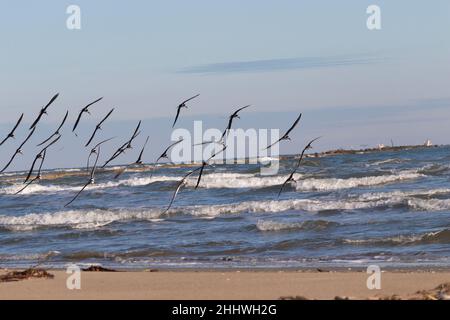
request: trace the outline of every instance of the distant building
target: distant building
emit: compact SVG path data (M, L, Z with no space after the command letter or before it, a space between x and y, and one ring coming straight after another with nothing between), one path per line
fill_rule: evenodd
M430 139L427 139L424 144L424 146L429 147L433 146L433 144Z

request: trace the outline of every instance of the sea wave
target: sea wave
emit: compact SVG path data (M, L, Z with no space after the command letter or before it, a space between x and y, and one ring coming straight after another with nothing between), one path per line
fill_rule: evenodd
M68 226L74 228L95 228L107 225L115 221L128 220L147 220L157 222L166 215L177 214L185 214L195 216L215 217L224 214L255 213L273 213L293 210L297 210L313 212L328 210L351 210L369 208L388 205L399 202L396 199L390 200L368 202L326 201L299 199L300 200L266 201L251 201L231 204L204 206L200 206L174 207L165 214L163 208L118 209L72 210L62 211L50 213L34 213L18 216L12 216L0 215L0 227L18 231L47 226Z
M428 232L423 234L411 235L401 235L390 237L381 238L361 239L343 239L342 242L346 244L359 245L407 245L430 244L436 243L441 244L450 244L450 229L443 229L438 231L432 232Z
M396 174L376 176L372 176L353 178L342 179L336 178L314 179L298 180L295 185L297 191L309 191L313 190L322 191L328 191L361 187L373 186L396 182L407 180L412 180L423 177L425 175L408 170Z
M336 226L340 224L331 221L321 220L310 220L299 222L282 222L270 220L259 220L256 224L257 229L260 231L276 231L299 230L320 230L325 229L331 226Z
M118 187L123 186L135 187L148 185L156 182L171 181L177 181L181 179L180 177L172 176L155 176L151 177L134 177L127 179L115 181L111 181L103 183L97 183L89 186L89 190L94 190ZM79 191L82 186L56 185L52 185L32 184L20 193L23 194L46 193L51 193L73 191ZM23 188L24 184L15 184L10 186L4 187L0 189L0 194L5 194L9 195L14 194L18 191Z
M377 176L356 177L344 179L334 178L305 178L300 174L294 174L295 181L294 184L297 191L329 191L354 188L364 186L371 186L416 179L425 176L413 170L405 170L394 174ZM286 176L261 176L257 174L243 173L206 173L202 177L199 187L208 189L225 188L233 189L246 188L262 188L280 185L286 180ZM101 182L89 186L89 190L94 190L119 187L121 186L136 187L148 185L156 182L169 181L180 181L183 176L134 176L126 179ZM22 194L47 193L51 193L71 191L78 191L81 186L48 184L40 184L36 183L31 185L22 192ZM24 184L18 183L0 188L0 194L5 194L9 195L14 194L22 188ZM197 176L192 176L187 181L187 187L194 187L197 183Z

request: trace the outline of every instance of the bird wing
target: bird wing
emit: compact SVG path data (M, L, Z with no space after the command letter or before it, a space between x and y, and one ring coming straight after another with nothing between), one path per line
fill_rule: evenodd
M167 208L163 213L163 214L167 212L171 207L175 199L181 188L184 184L187 178L194 173L202 168L202 166L191 171L182 178L182 180L180 180L174 193L168 207Z
M138 163L142 161L142 159L143 153L148 142L149 138L149 137L148 135L144 144L143 148L142 148L137 161L135 162Z
M101 121L98 125L99 126L100 126L107 120L114 110L114 109L115 108L111 109L108 113Z
M232 116L230 116L227 126L222 135L221 138L222 139L224 138L228 131L229 130L231 129L232 124L234 117Z
M43 154L40 165L38 169L38 173L37 176L39 176L41 172L43 164L45 160L47 150L45 149L43 153Z
M22 114L18 120L13 128L3 141L0 142L0 146L4 144L4 142L6 142L14 133L17 128L21 122L23 118L24 114L23 112Z
M83 110L87 110L89 107L98 102L102 100L104 98L102 97L99 98L92 102L86 105L83 109Z
M204 169L207 164L208 163L204 162L203 163L201 167L197 182L195 188L196 189L197 189L201 181L201 179Z
M32 124L29 129L31 130L32 129L36 126L39 121L44 113L47 109L56 99L59 95L59 93L57 93L57 94L53 96L51 100L48 102L46 106L45 106L41 109L39 114L35 121Z
M299 167L302 160L307 149L311 148L312 143L321 138L322 137L318 137L314 139L309 142L304 148L301 153L301 155L297 164L297 165L296 169L297 168Z
M81 119L83 113L87 111L90 106L98 102L104 98L102 97L90 103L83 108L81 110L79 114L75 123L72 131L75 131Z
M181 188L184 184L185 180L184 179L179 182L175 191L168 206L164 212L163 213L163 214L167 212L171 207L175 199Z
M24 183L26 183L29 179L30 178L32 173L34 169L34 167L38 158L39 154L37 155L36 155L32 163L32 165L28 173L26 179L25 177Z
M2 173L7 169L14 159L18 153L17 150L13 155L9 161L0 172L1 173Z
M130 140L131 141L135 139L139 133L138 132L141 125L141 120L140 120Z
M26 143L31 137L35 131L35 129L34 127L27 137L21 144L18 149L17 149L13 155L10 160L0 172L1 173L5 171L7 169L14 159L19 152L19 151Z
M115 174L114 179L117 179L119 177L128 169L129 165L126 166L116 171L116 176Z
M54 133L48 138L36 146L40 146L44 144L53 138L54 136L58 135L60 130L64 124L68 116L68 111L67 111L64 118L63 119L63 120L60 125Z
M235 111L232 115L233 117L237 115L238 115L239 112L251 106L252 105L247 105L243 107L242 107Z
M196 94L198 95L193 96L186 100L181 103L180 105L182 105L198 97L199 95L200 97L200 94Z
M51 142L41 150L41 154L43 152L51 146L57 142L58 142L61 137L61 135L57 135L59 136Z
M38 116L32 124L29 129L30 130L34 128L35 128L35 127L41 118L43 114L43 111L41 110Z
M180 143L185 139L181 139L169 145L161 155L156 162L158 162L169 150L171 148L179 143Z
M102 148L98 147L98 150L96 154L96 159L90 175L91 179L95 178L94 177L97 166L98 161L100 153L100 149Z
M181 109L180 105L177 109L177 113L175 119L173 123L172 128L174 127L178 119L180 112Z
M283 138L281 138L277 140L273 143L264 149L262 150L267 150L274 146L276 144L280 142Z
M22 143L19 147L18 149L21 149L28 141L31 137L35 131L35 129L34 127L27 137Z
M90 138L86 144L85 147L87 147L92 141L95 136L95 135L99 128L99 126L96 126Z
M4 139L1 143L0 141L0 146L4 144L4 142L5 142L11 137L8 136L5 138Z
M93 149L95 149L104 143L105 143L115 138L116 137L111 137L113 138L106 139L98 143L97 144Z
M69 202L63 207L67 207L68 206L75 201L84 190L90 183L90 181L88 181L83 187L70 202Z
M289 133L296 127L302 116L302 114L301 112L299 116L294 123L288 130L283 137L288 136Z
M36 177L34 178L27 183L26 184L25 186L15 193L15 195L16 195L22 192L30 185L38 179L38 177Z
M49 106L58 98L59 94L58 92L57 95L56 93L43 109L43 111L46 111Z
M292 172L282 185L280 189L278 194L278 198L279 198L283 190L287 184L289 182L293 180L293 176L295 172L296 171Z
M11 136L15 131L21 122L24 116L24 113L22 113L20 117L14 127L10 133Z
M72 131L73 133L76 129L81 119L82 115L84 112L84 107L79 113L75 123L73 127Z
M57 136L57 133L53 133L51 136L36 146L39 146L37 147L41 146L52 139L56 134Z
M91 172L90 179L76 195L71 201L64 206L65 207L69 206L69 205L75 201L88 185L90 185L94 176L98 161L100 152L100 147L98 148L96 160Z
M42 168L46 155L46 151L45 149L40 163L36 177L31 180L21 189L17 192L14 194L18 194L22 192L30 185L40 178L40 176ZM35 163L37 159L37 157L36 157L33 163L32 168L29 174L30 175L33 169ZM24 183L25 183L28 181L29 177L30 176L28 176Z

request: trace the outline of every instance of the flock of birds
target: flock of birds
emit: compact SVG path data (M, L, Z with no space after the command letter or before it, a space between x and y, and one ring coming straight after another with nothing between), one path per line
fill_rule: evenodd
M226 150L227 146L226 141L230 130L235 119L240 119L240 112L250 107L250 104L236 110L229 116L227 125L221 137L222 139L203 142L195 145L202 145L214 143L223 146L220 150L211 155L208 159L204 160L200 166L188 172L178 183L169 204L163 213L165 213L171 208L179 192L186 184L187 179L198 172L198 176L195 190L199 187L204 170L206 166L210 166L210 161L219 154ZM37 145L37 147L43 146L41 150L37 153L32 163L24 182L24 186L15 194L20 194L29 186L42 178L41 173L48 149L59 141L62 136L61 131L69 115L69 111L67 111L62 121L55 131L46 139ZM64 205L66 207L73 203L88 186L95 183L95 174L98 167L98 162L102 145L114 139L114 137L100 141L91 148L87 160L86 170L89 174L89 178L72 200ZM47 115L47 110L54 102L58 98L59 94L55 94L50 100L39 112L36 118L29 128L29 133L0 172L1 174L10 167L16 157L23 154L23 148L36 131L37 126L44 115ZM111 162L130 149L132 149L132 143L141 133L140 129L142 121L139 121L130 138L125 141L105 162L100 168L104 168ZM282 185L277 196L278 198L288 183L295 182L294 176L300 166L306 152L319 137L312 140L304 147L291 173ZM144 165L143 158L144 152L149 140L148 135L136 161L121 168L116 174L114 178L116 179L130 167ZM79 112L73 127L72 132L77 136L76 130L84 114L91 115L89 108L104 98L101 97L83 107ZM95 127L90 137L84 147L89 147L96 137L99 130L102 130L102 126L114 111L113 107ZM289 135L298 124L302 116L301 112L298 117L288 130L277 140L265 148L267 150L284 140L291 140ZM179 118L182 108L188 108L187 103L197 98L199 94L182 101L176 109L176 115L171 128L174 128ZM15 138L15 132L23 120L24 114L22 114L12 129L0 143L0 147L9 140ZM154 170L157 163L163 159L169 160L168 152L176 145L182 142L183 138L168 146L156 160L153 166L152 170ZM95 159L91 168L91 159L94 155ZM36 175L32 178L36 168L37 168Z

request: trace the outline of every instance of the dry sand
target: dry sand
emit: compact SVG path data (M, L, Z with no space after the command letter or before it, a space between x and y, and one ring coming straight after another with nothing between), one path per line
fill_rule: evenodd
M438 272L383 272L381 282L382 290L368 290L366 286L367 274L363 272L345 272L275 271L167 271L149 272L144 271L132 272L81 272L81 290L68 290L66 286L66 280L69 275L62 271L49 271L55 275L54 279L31 279L14 282L0 282L0 299L196 299L204 300L213 299L276 299L289 296L302 296L311 299L334 299L336 295L360 299L365 299L370 297L396 294L406 298L420 290L430 290L443 283L450 282L450 272L446 271Z

